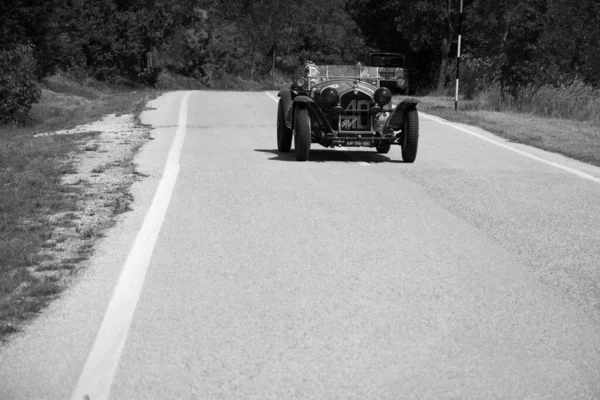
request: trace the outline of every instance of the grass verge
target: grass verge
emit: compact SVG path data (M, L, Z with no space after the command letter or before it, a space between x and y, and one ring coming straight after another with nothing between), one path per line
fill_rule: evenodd
M567 156L593 165L600 166L600 125L593 121L584 121L560 118L545 117L526 113L488 111L482 110L471 111L469 102L459 102L459 111L454 111L454 99L449 97L422 96L417 98L422 102L417 106L419 110L451 121L476 126L498 135L511 141L528 145Z
M95 133L68 135L35 136L36 134L71 128L100 119L107 114L133 114L138 117L147 101L157 95L158 91L141 88L123 88L90 81L79 84L59 74L44 81L41 101L33 107L28 123L23 126L0 126L0 340L19 330L20 326L38 312L51 300L58 295L66 283L65 279L76 270L75 264L88 258L92 246L87 242L79 246L77 260L69 259L54 262L48 250L64 239L55 236L56 226L76 227L75 212L81 211L81 198L87 195L82 185L64 185L64 178L76 172L72 161L74 153L89 151L84 145ZM128 188L120 188L119 196L113 199L115 207L108 205L112 213L118 214L127 208ZM51 215L62 215L61 221L48 221ZM125 169L131 170L133 166L127 165Z

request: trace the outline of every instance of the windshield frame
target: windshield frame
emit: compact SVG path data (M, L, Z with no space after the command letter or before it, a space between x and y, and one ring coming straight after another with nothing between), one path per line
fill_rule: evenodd
M307 78L318 78L327 81L336 79L361 80L380 80L378 67L355 65L315 65L313 64L306 74Z

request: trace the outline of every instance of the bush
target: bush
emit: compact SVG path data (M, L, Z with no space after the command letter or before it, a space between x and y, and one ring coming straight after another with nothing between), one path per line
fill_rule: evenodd
M34 76L35 64L31 46L19 45L12 49L0 51L0 124L23 122L26 118L33 104L39 101L41 94L41 90Z
M210 88L216 90L239 91L256 91L273 90L277 87L273 87L271 79L265 79L255 80L245 79L239 76L225 73L218 75L220 76L211 82Z
M519 99L518 108L519 111L556 118L572 119L583 121L589 121L598 124L600 123L600 89L595 88L580 80L575 80L569 84L552 86L546 85L539 87L529 86L524 89L522 94Z
M600 124L600 90L579 80L575 80L571 84L558 86L546 85L539 87L530 85L522 89L518 97L502 91L499 84L491 85L475 94L473 100L466 100L461 103L461 110L481 110L518 112L554 118L567 119L590 122L596 124Z
M207 87L201 80L190 77L185 76L171 73L167 71L162 71L158 77L156 85L157 88L163 90L193 90L206 89Z
M491 58L475 58L468 54L464 54L461 59L460 70L460 85L459 89L465 100L471 100L475 98L478 93L489 90L491 88L497 86L499 73L497 65L498 61ZM456 77L456 59L448 64L447 74L453 83L455 83ZM453 84L451 89L455 90L455 84Z

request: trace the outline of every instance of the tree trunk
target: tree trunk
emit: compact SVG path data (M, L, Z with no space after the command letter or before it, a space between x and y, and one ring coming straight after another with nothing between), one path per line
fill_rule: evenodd
M441 50L441 58L439 74L438 78L437 91L443 91L445 84L447 70L448 64L449 42L445 37L442 41Z

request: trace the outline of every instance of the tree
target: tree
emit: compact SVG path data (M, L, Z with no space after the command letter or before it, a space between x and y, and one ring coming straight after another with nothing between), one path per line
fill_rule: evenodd
M600 50L600 4L594 0L585 0L574 2L567 0L476 0L470 10L466 23L468 52L476 59L492 59L502 89L516 97L520 96L523 88L530 87L528 93L535 94L537 89L545 84L557 85L568 84L575 79L581 79L589 83L598 85L597 73L593 72L598 65L594 58Z
M442 89L446 82L451 46L456 35L455 29L458 11L458 4L451 0L349 0L348 8L365 35L367 35L374 45L380 49L405 53L410 52L409 57L417 61L417 70L422 81L433 83L438 89Z
M596 70L600 64L600 2L592 0L582 0L575 2L564 0L553 0L548 2L546 25L540 37L541 48L545 55L545 61L553 75L554 84L567 84L576 79L581 79L591 84L600 85L600 79Z

